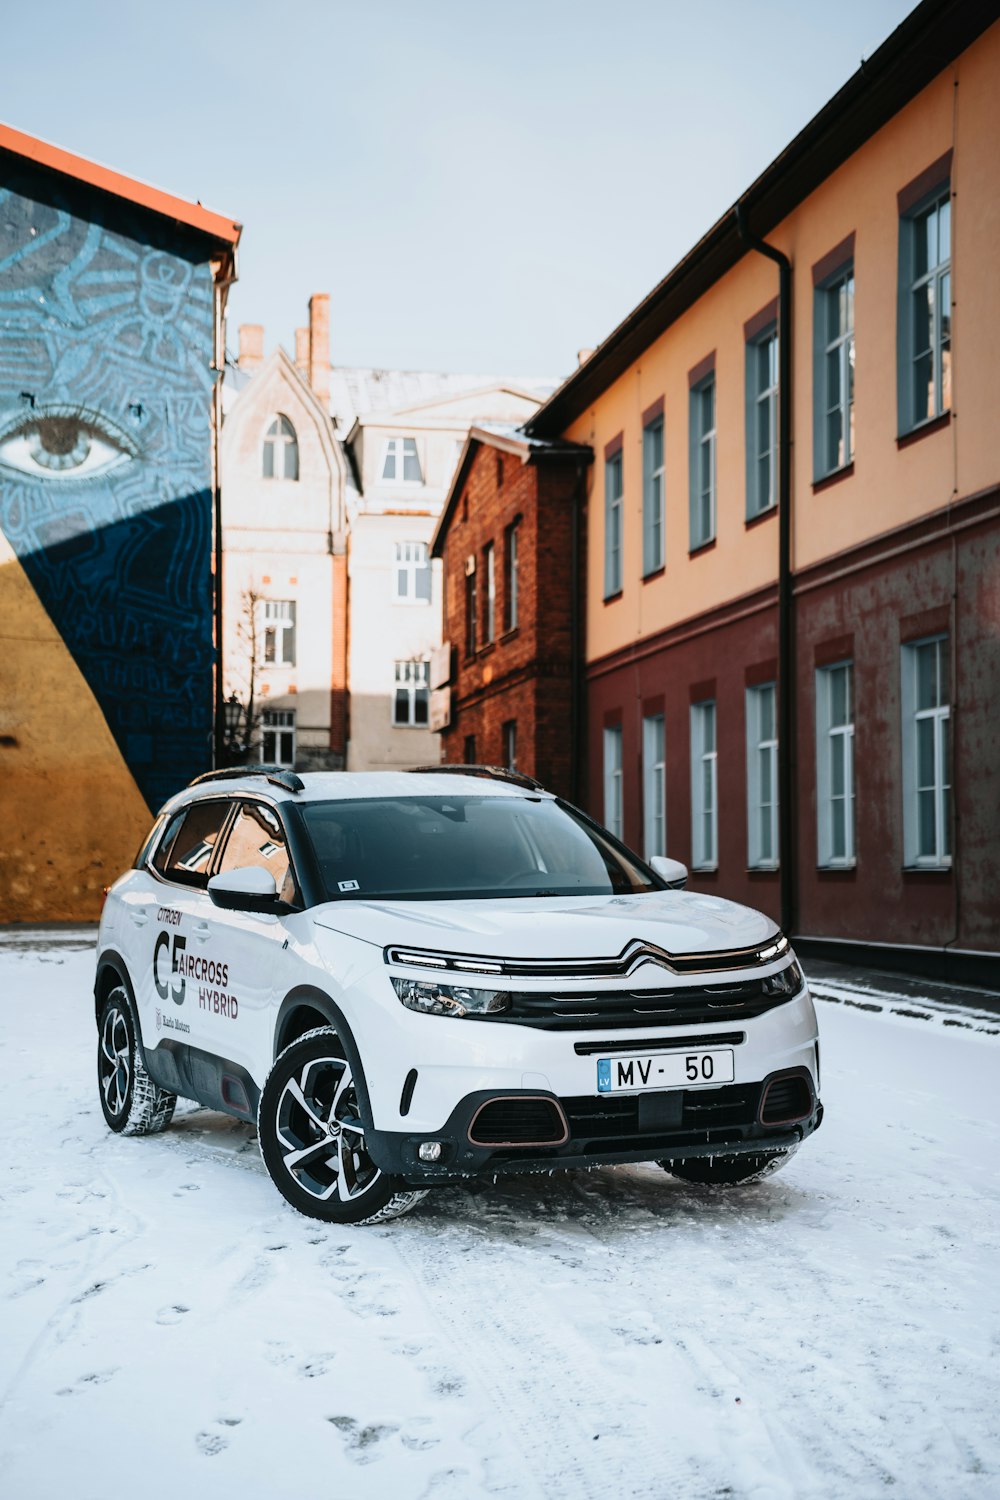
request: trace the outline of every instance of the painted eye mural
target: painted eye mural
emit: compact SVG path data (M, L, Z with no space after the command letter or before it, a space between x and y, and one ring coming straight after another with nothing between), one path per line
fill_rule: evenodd
M0 428L0 464L23 474L49 480L69 479L76 480L104 473L136 456L137 448L123 432L105 418L95 412L67 407L52 407Z

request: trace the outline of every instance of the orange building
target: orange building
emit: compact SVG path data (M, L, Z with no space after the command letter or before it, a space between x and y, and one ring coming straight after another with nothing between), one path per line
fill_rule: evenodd
M964 952L966 972L990 970L1000 956L1000 781L995 752L1000 696L1000 110L1000 6L925 0L722 218L527 424L529 434L590 445L586 608L589 806L634 847L687 860L693 886L767 908L807 946L845 955L850 945L885 945L896 962L914 948L922 968Z

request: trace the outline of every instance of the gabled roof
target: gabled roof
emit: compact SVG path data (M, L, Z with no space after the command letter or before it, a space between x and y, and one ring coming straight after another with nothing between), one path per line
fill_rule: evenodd
M242 226L237 222L147 184L127 177L115 171L0 123L0 151L62 176L87 185L121 200L140 206L179 225L199 232L226 249L230 262L240 238Z
M331 370L331 390L330 409L340 436L345 438L358 418L416 410L481 391L508 389L539 404L547 398L558 383L552 379L400 370L334 365Z
M741 206L754 235L765 236L1000 17L1000 0L923 0L807 125L685 257L613 331L525 424L526 431L544 436L557 436L631 365L672 324L749 251L738 230L735 209Z

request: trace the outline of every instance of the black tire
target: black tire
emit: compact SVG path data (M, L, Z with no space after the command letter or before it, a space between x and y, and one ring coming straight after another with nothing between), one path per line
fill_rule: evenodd
M797 1146L784 1151L696 1157L680 1160L663 1160L659 1163L668 1173L686 1182L709 1186L724 1187L750 1184L763 1180L782 1168L794 1156Z
M346 1224L373 1224L402 1216L426 1196L426 1190L408 1189L399 1179L383 1174L368 1154L356 1083L343 1045L334 1027L319 1027L303 1035L281 1051L265 1081L258 1110L258 1137L262 1158L273 1183L289 1204L304 1215L328 1222Z
M171 1123L177 1096L158 1087L146 1070L133 1009L125 987L117 984L102 1004L98 1025L98 1049L97 1054L99 1097L106 1122L112 1131L126 1135L145 1135L161 1132Z

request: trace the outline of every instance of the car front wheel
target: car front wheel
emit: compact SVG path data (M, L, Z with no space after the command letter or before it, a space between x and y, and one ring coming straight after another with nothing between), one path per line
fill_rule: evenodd
M722 1187L756 1183L780 1170L795 1153L795 1148L783 1151L695 1157L681 1160L661 1160L660 1165L670 1174L684 1181L697 1184Z
M158 1087L147 1072L138 1040L136 1021L125 986L117 985L103 1002L98 1023L99 1037L97 1059L100 1102L106 1122L112 1131L127 1135L153 1134L166 1129L172 1118L177 1096Z
M427 1195L425 1191L406 1188L400 1180L384 1174L369 1155L354 1073L335 1029L325 1027L312 1030L289 1045L276 1060L262 1090L258 1115L258 1131L261 1154L271 1179L288 1202L304 1215L335 1223L375 1223L401 1216Z

